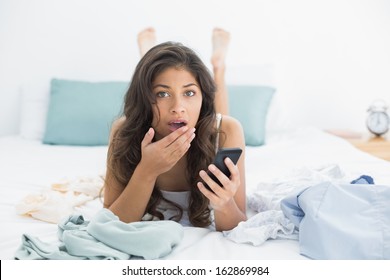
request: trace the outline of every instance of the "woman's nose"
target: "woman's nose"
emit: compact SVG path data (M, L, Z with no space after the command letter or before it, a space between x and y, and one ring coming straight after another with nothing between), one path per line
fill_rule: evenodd
M173 98L172 102L171 111L171 112L176 113L181 113L185 111L185 107L183 103L183 100L180 98Z

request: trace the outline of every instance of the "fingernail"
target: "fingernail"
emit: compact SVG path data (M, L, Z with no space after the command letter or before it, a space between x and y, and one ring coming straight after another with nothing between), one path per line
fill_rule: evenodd
M211 171L215 171L216 169L216 167L212 164L210 165L209 166L209 170Z

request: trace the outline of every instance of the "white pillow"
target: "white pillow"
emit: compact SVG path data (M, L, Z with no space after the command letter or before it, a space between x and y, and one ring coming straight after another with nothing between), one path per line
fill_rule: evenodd
M294 122L291 117L290 107L285 97L283 95L286 93L278 91L278 87L271 101L267 115L266 124L266 132L269 133L293 130L296 126Z
M245 85L252 85L269 86L275 88L276 91L272 98L271 102L268 109L266 121L266 132L273 132L284 131L293 129L295 125L291 120L290 107L286 98L285 97L285 92L280 92L279 87L276 81L275 68L273 64L267 63L269 64L250 64L228 65L226 72L226 84Z
M21 109L20 114L19 133L23 138L33 140L42 140L44 133L45 129L46 117L48 109L49 99L49 86L27 85L23 85L21 92Z

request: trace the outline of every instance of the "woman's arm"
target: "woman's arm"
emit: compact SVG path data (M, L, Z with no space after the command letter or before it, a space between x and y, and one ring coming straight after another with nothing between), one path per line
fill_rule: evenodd
M242 155L235 166L229 159L225 159L225 163L229 169L231 173L230 179L225 176L222 172L217 169L213 169L214 165L210 165L209 169L218 179L223 185L223 189L217 184L207 175L205 171L201 171L200 175L205 182L209 185L213 192L208 191L201 182L197 184L204 195L209 198L211 206L212 206L215 212L215 221L216 229L220 231L225 230L229 230L237 226L240 221L246 220L246 204L245 181L245 143L243 131L241 124L233 118L228 116L223 116L223 120L221 124L221 130L224 132L225 136L220 138L220 147L226 148L229 147L240 147L243 151Z
M110 168L107 168L104 187L104 207L108 208L124 222L132 222L141 220L154 187L157 176L149 172L147 167L139 164L134 171L132 176L126 186L121 185L115 178ZM125 119L121 118L114 123L111 131L110 140L110 144L113 142L113 137ZM112 153L112 149L109 149L108 153ZM108 154L108 160L110 160L110 154Z
M104 198L104 206L110 209L114 214L118 216L120 220L127 223L136 221L140 221L143 216L154 187L157 176L148 172L148 169L140 165L138 165L128 183L125 187L121 186L112 176L109 170L107 170Z

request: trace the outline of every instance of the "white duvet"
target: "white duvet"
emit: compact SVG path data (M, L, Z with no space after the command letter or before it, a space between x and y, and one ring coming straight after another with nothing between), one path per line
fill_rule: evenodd
M16 207L27 195L40 193L49 189L53 183L80 178L97 178L105 173L107 147L44 146L37 141L27 140L17 136L0 137L0 216L2 228L0 235L0 259L12 259L16 250L21 243L21 236L25 233L38 237L42 240L50 242L56 240L57 225L17 214ZM295 176L299 179L305 180L305 172L299 175L302 170L316 170L330 166L338 166L342 180L352 180L364 174L372 176L377 184L390 184L390 163L359 151L345 141L313 128L302 128L294 131L268 134L266 145L259 147L246 147L246 173L248 202L253 200L263 188ZM305 259L299 253L299 246L296 239L269 239L257 246L233 242L221 233L202 228L184 227L184 240L165 258L170 259ZM87 202L81 206L73 208L73 212L82 214L88 220L103 206L98 198ZM275 197L268 191L268 202L277 201L285 194L275 191ZM254 207L248 207L248 217L255 216Z

